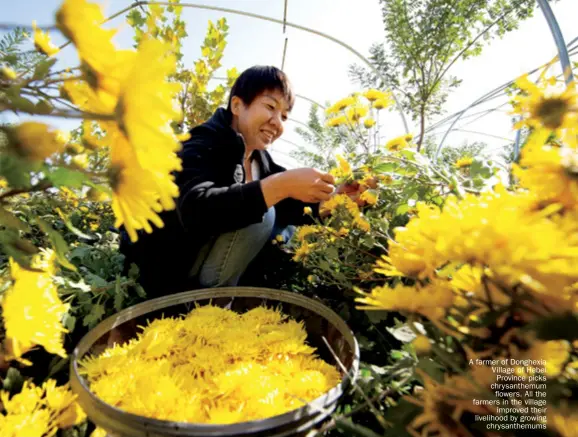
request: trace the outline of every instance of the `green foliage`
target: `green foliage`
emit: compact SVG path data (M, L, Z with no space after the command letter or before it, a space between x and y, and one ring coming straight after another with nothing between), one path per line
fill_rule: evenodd
M323 111L321 117L319 114L319 109L316 105L312 105L309 112L306 128L298 127L295 130L301 137L308 146L300 146L291 152L291 156L304 165L320 169L326 171L336 166L335 154L339 152L343 152L347 155L355 153L357 145L355 141L350 135L346 135L343 131L325 126L326 119Z
M1 37L0 42L0 66L3 64L19 72L33 68L42 60L47 57L34 50L23 51L23 46L30 45L28 31L20 27L16 27Z
M467 0L458 2L451 0L381 0L384 27L386 34L386 44L374 44L370 49L370 59L378 74L356 65L350 66L350 75L365 87L391 88L396 92L403 110L420 124L420 136L417 141L418 151L423 141L425 122L435 116L441 114L449 93L462 82L454 76L448 75L448 71L458 60L479 55L485 42L494 37L499 37L517 28L519 22L531 16L535 6L535 0Z

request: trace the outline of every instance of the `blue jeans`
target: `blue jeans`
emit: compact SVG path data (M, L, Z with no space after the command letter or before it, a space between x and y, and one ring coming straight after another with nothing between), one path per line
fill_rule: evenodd
M201 249L191 272L191 276L196 276L200 286L205 288L235 286L250 263L262 249L267 241L272 235L275 222L275 208L271 207L264 215L262 222L253 224L245 228L222 234L208 243Z

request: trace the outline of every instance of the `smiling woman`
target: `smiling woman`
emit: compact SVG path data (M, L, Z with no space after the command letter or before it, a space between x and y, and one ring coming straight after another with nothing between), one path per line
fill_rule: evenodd
M288 170L276 164L267 151L268 147L283 134L284 126L294 102L294 94L287 76L281 70L271 66L255 66L242 73L232 87L227 109L219 108L207 122L192 129L180 153L183 169L175 175L180 192L176 209L161 214L165 227L148 234L141 231L137 242L131 242L127 233L122 231L121 251L126 255L126 270L134 263L139 267L141 283L150 297L201 287L235 286L249 264L272 237L288 226L307 224L319 212L319 203L330 198L334 190L334 177L310 168ZM305 215L304 210L313 212Z

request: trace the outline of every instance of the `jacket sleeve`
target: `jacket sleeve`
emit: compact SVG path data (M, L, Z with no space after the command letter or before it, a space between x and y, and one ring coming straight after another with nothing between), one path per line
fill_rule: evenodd
M215 235L236 230L261 221L267 210L267 206L262 192L260 182L255 181L244 184L236 183L232 185L224 185L223 180L223 165L226 165L222 155L217 152L222 147L215 147L219 138L215 135L201 133L197 131L184 145L181 155L183 170L177 174L176 181L180 191L177 207L177 211L182 224L189 231L202 232L211 235Z

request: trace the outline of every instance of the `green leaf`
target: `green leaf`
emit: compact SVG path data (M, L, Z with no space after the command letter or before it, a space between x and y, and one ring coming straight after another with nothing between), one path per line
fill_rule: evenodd
M47 234L50 240L58 260L61 265L73 271L77 271L77 267L70 263L66 257L66 255L69 251L68 245L60 233L56 231L45 221L38 217L36 217L36 222L43 232Z
M125 298L125 294L120 285L120 277L117 276L115 285L114 306L115 310L118 311L122 310Z
M91 328L95 325L102 319L105 314L105 308L103 304L93 304L93 305L89 313L83 319L83 326Z
M73 332L76 324L76 317L68 313L66 313L63 318L63 325L69 332Z
M376 173L384 173L393 172L397 169L398 165L397 163L391 162L385 162L387 163L383 163L379 164L372 169Z
M12 228L8 230L0 231L0 246L5 254L9 257L13 258L18 264L26 268L30 268L30 256L35 254L39 251L34 245L27 240L20 237Z
M12 228L25 232L29 232L30 228L27 223L24 222L11 212L5 209L0 206L0 224L7 227Z
M102 287L106 287L109 283L103 278L98 275L91 273L86 273L85 275L85 279L88 284L93 287L101 288Z
M32 78L35 80L43 79L49 72L52 67L57 62L57 58L48 58L41 61L36 65Z
M87 175L82 172L65 168L58 168L54 170L47 173L47 178L52 182L55 187L59 187L64 186L74 188L81 188L89 179Z
M370 310L365 312L368 318L372 323L376 324L384 320L386 320L389 314L389 311L381 310Z
M2 381L2 389L11 393L16 393L21 391L22 386L24 382L24 379L21 374L16 368L10 367Z
M23 160L11 153L2 153L0 156L0 175L7 179L8 185L12 188L27 188L31 187L30 172L33 169L29 162Z
M406 214L409 210L410 208L408 204L402 204L396 208L395 215L401 215Z
M139 284L135 284L135 291L136 291L138 296L142 298L146 298L147 296L147 295L143 287Z

